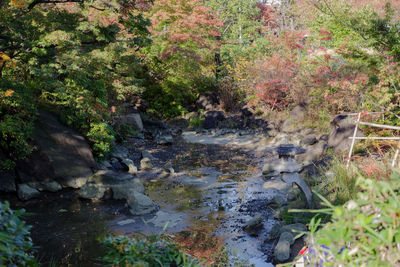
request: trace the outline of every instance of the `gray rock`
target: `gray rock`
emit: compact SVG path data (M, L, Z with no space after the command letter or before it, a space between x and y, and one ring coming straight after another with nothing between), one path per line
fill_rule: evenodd
M129 158L129 151L127 147L123 146L116 146L113 152L111 153L111 157L119 160L123 160L127 158Z
M37 197L41 194L40 193L37 189L33 188L26 184L18 184L18 187L17 194L20 199L24 201Z
M156 137L156 143L159 145L169 145L173 143L173 139L172 135L168 134L163 134L161 135Z
M301 139L300 144L301 145L312 145L316 143L318 141L315 134L309 134L307 135L306 135Z
M280 173L276 173L275 170L275 166L276 162L272 161L267 161L269 162L264 163L262 170L262 174L265 176L269 176L269 177L278 175ZM271 173L275 173L275 175L271 175Z
M103 161L98 164L98 169L103 170L107 170L112 168L112 166L110 162L106 160Z
M51 114L44 111L40 111L38 120L35 125L34 138L35 142L40 149L39 153L41 154L43 159L47 159L52 168L47 167L42 170L36 170L32 173L37 181L43 181L45 176L47 180L55 180L64 186L69 187L78 188L85 184L87 180L93 173L93 171L97 166L90 147L85 138L75 131L63 125ZM33 165L32 170L36 167ZM21 168L19 173L22 172Z
M261 230L262 230L263 226L263 220L264 216L261 214L257 214L255 217L246 222L247 223L243 226L243 230L249 233L249 235L254 236L258 235Z
M12 170L4 171L3 170L0 174L0 191L3 192L16 192L16 188L15 179L16 178L15 171L13 168Z
M292 120L289 119L287 120L283 123L281 127L281 131L285 133L292 133L297 131L297 128Z
M180 213L174 213L162 211L160 210L161 211L157 211L157 212L153 218L147 221L147 222L151 223L155 226L161 228L165 227L167 225L168 228L172 228L182 224L184 220L184 214Z
M283 205L287 204L287 199L285 198L281 195L274 195L269 204L270 205L272 205L280 207L285 206Z
M333 148L335 152L344 152L350 148L352 140L348 138L353 136L355 127L354 118L345 114L339 115L335 117L331 123L331 131L330 135L328 139L328 147ZM362 137L363 135L362 130L358 129L356 137ZM360 140L356 140L357 143Z
M175 174L175 171L172 166L172 164L170 161L166 163L163 167L163 172L168 173L166 174L171 174L171 175Z
M276 149L276 151L280 158L295 158L293 157L299 154L305 153L306 150L298 146L296 146L292 144L280 144Z
M286 225L281 228L279 232L281 234L285 232L289 232L295 235L295 236L303 232L307 231L307 229L306 225L300 223L296 223L294 224Z
M133 191L144 193L145 189L139 178L135 178L131 175L126 173L118 173L113 171L107 170L100 170L90 177L88 182L79 193L82 198L93 199L99 199L103 197L105 192L111 190L113 194L113 199L127 199L129 194Z
M132 215L143 215L148 214L156 210L158 208L157 207L150 198L143 194L138 192L133 191L133 193L129 195L129 197L127 201L129 208L130 206L130 211Z
M100 184L90 183L86 183L85 185L81 187L79 191L79 195L81 198L88 199L98 199L96 200L103 198L104 195L106 191L106 187Z
M269 233L268 232L268 236L265 241L265 242L269 242L274 240L277 239L280 233L280 229L281 229L283 225L282 222L278 221L272 226L272 227Z
M313 133L313 129L309 128L304 128L306 129L302 129L300 133L301 135L305 136Z
M205 114L204 124L203 125L204 129L212 129L218 127L219 123L225 119L225 115L223 111L207 111Z
M137 167L136 167L131 159L124 159L121 161L122 165L123 165L128 169L128 173L131 174L136 175L138 171Z
M128 182L117 184L111 185L110 187L113 193L113 198L116 199L128 199L130 194L134 191L134 192L138 192L143 194L145 191L144 185L142 183L139 178L136 178Z
M291 118L295 121L299 121L303 120L305 115L306 109L306 108L301 105L297 105L291 110L289 114Z
M290 245L293 245L295 240L294 241L294 237L292 233L287 231L288 232L284 232L280 235L279 240L284 240L288 241Z
M98 164L97 163L97 168L100 170L107 170L112 168L112 167L111 163L107 160L105 160L103 161Z
M121 123L124 123L129 125L132 129L140 131L144 131L142 130L144 129L142 120L140 114L136 113L132 113L121 117Z
M297 185L303 193L307 201L308 207L312 207L313 197L312 191L311 190L307 183L304 181L298 173L286 173L281 176L283 181L289 184L293 184L293 183Z
M295 160L290 159L288 160L280 160L275 162L278 163L274 166L274 170L280 173L290 173L297 172L301 170L301 166L298 164L297 164Z
M279 240L275 248L274 249L274 256L277 261L282 262L287 261L290 257L290 243L286 240Z
M46 191L55 192L62 190L62 186L59 183L55 181L47 181L42 183Z
M122 226L130 224L135 223L135 220L133 219L125 219L127 220L123 220L116 223L121 226Z
M150 159L148 158L143 158L140 162L140 167L142 171L148 171L152 169L153 167L153 166Z
M206 110L206 111L214 109L219 103L218 99L215 95L211 94L201 94L197 100L196 102L196 106L200 109Z
M144 149L141 153L141 158L149 158L151 160L155 160L156 158L149 152L145 150Z
M320 142L318 143L308 147L306 153L297 156L296 159L304 165L307 165L312 163L313 162L320 160L322 156L326 153L328 147L326 143L324 142Z
M263 188L266 189L275 189L280 191L285 194L286 194L291 190L292 186L291 184L286 183L279 179L272 179L267 181L263 184Z
M329 139L329 135L325 134L321 136L320 136L319 140L322 141L326 141L326 143Z

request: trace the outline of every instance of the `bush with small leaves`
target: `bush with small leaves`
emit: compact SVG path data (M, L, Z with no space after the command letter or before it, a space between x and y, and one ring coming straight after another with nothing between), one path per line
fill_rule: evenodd
M24 210L12 210L7 200L4 204L0 202L0 266L39 266L36 261L33 255L34 250L32 240L30 236L30 232L31 226L26 225L20 218L25 212Z

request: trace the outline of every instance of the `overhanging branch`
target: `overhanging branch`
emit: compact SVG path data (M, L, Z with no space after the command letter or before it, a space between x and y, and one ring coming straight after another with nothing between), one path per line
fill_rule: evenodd
M31 11L36 5L41 4L49 4L66 3L70 3L68 2L74 3L72 2L78 3L82 3L85 1L83 0L34 0L28 7L28 11ZM1 1L3 0L0 0Z

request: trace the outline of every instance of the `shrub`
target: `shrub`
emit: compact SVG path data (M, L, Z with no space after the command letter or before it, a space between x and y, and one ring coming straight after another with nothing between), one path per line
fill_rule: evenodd
M33 124L36 114L36 107L33 101L33 96L30 90L20 83L15 82L11 82L5 79L0 79L0 151L3 152L8 159L0 162L0 170L13 168L15 165L14 161L26 157L31 151L31 147L28 142L33 132Z
M329 201L321 197L328 208L324 212L332 215L332 221L324 225L321 229L317 230L320 225L320 220L313 219L310 224L311 234L310 240L313 247L313 253L309 254L308 261L311 263L333 266L396 266L400 264L400 251L399 247L400 241L400 174L394 173L390 180L380 181L358 177L356 184L361 190L355 199L348 201L344 206L332 206Z
M0 266L38 266L38 265L33 255L33 244L30 235L30 230L31 226L27 226L20 218L24 214L24 210L17 210L15 211L11 209L9 204L6 200L5 204L0 202Z
M104 243L108 249L107 255L103 258L106 263L112 266L161 266L183 266L190 267L201 266L183 252L180 251L177 245L171 242L160 234L156 235L150 235L146 236L141 234L132 238L125 236L115 237L111 236L106 239Z
M87 134L87 136L89 140L93 145L93 150L99 158L103 158L109 153L112 151L114 143L114 131L108 124L104 122L99 122L101 123L91 123L90 125L90 129Z

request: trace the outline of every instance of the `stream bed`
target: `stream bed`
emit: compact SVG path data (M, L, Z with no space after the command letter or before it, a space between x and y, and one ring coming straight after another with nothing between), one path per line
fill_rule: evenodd
M211 144L191 144L181 142L163 150L155 150L154 156L171 161L177 175L164 178L157 178L150 174L139 175L146 188L146 194L160 207L157 212L143 216L131 216L124 202L112 200L102 201L87 201L79 199L76 191L66 189L61 193L47 193L37 200L33 200L23 203L15 198L11 200L13 208L24 208L31 214L27 218L27 223L32 225L32 238L39 251L40 259L44 266L51 262L57 266L103 266L99 259L105 254L100 244L109 234L118 235L132 235L139 231L143 233L159 233L166 227L166 233L179 238L183 235L202 236L206 245L209 237L219 238L228 253L231 262L235 261L244 263L244 266L274 266L267 261L271 258L273 244L264 242L271 228L276 222L273 218L273 211L268 205L274 196L281 194L278 190L263 189L264 180L261 175L260 165L265 157L272 156L265 154L256 156L252 151L242 148ZM259 213L264 214L263 229L257 236L251 236L242 229L245 223ZM210 246L215 245L212 240Z

